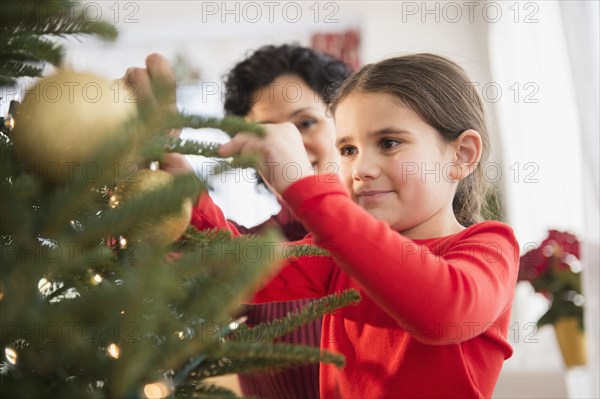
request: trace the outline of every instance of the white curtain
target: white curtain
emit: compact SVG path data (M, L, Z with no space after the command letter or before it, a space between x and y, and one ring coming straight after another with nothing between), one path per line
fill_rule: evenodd
M570 394L579 397L598 397L598 254L598 138L598 3L585 1L555 2L510 2L504 9L512 18L503 18L498 22L489 24L489 47L492 78L504 91L496 106L500 140L503 146L503 182L509 223L514 227L522 249L526 249L528 243L540 243L550 228L572 231L583 242L584 286L586 297L586 320L589 348L589 364L578 384L578 391L570 390ZM524 364L531 358L534 363L544 359L544 367L558 367L555 342L547 330L538 332L539 345L528 345L516 342L517 360ZM515 301L514 318L521 326L537 319L547 305L537 296L520 286Z
M600 121L599 110L600 106L599 95L600 82L599 77L600 72L599 57L600 42L599 19L600 11L598 1L583 1L572 3L560 3L563 21L577 102L581 133L583 173L585 227L584 244L582 248L582 259L587 267L584 271L584 293L586 297L586 333L588 334L589 374L592 378L591 397L600 398L600 385L598 380L600 375L599 317L600 313L599 299L600 273L599 269L600 261L600 216L599 211L600 161Z

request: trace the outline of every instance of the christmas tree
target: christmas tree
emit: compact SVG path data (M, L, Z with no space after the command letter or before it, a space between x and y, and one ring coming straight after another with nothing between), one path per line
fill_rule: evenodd
M189 225L192 203L207 187L193 175L173 176L155 168L167 151L216 157L216 145L184 142L166 134L171 128L215 126L233 135L240 131L262 132L261 128L238 119L209 119L194 115L146 112L131 100L132 90L121 82L72 71L60 71L38 81L4 120L0 141L1 170L0 281L1 338L0 391L3 397L234 397L234 393L202 382L207 377L238 372L260 371L320 361L343 365L343 357L314 348L273 343L277 338L308 321L358 300L358 294L352 291L320 299L295 314L268 324L250 327L234 316L243 300L248 298L261 282L286 257L325 254L317 247L303 246L280 247L277 231L261 236L234 237L226 231L198 231ZM21 77L40 77L45 62L59 66L64 52L55 37L90 33L111 40L117 33L109 24L87 21L72 8L75 3L63 1L4 1L0 40L0 85L16 84ZM221 160L221 169L248 165L253 159Z

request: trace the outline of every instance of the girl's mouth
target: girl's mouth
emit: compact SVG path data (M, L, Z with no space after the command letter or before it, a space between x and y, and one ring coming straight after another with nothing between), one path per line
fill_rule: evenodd
M357 201L359 205L364 206L372 206L377 204L386 199L393 191L374 190L372 191L362 191L357 194Z

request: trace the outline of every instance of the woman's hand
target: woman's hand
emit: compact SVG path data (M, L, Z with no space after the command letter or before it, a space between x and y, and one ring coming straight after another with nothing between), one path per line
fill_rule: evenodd
M187 160L184 155L177 153L165 153L160 164L160 169L164 170L174 175L190 173L194 173L194 170L192 166Z
M152 111L172 111L176 110L176 82L174 73L167 59L161 55L156 53L148 56L145 61L146 68L132 67L127 69L124 78L125 82L133 85L140 106Z
M240 154L258 154L263 161L259 164L259 171L263 177L280 195L294 182L313 174L313 170L308 156L305 150L300 133L294 124L288 122L280 124L268 124L264 125L266 132L265 138L261 138L251 133L239 133L229 142L220 146L218 152L221 156L228 157Z

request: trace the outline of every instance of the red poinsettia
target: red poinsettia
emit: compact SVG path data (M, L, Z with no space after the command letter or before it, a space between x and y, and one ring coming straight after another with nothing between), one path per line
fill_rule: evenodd
M520 259L519 280L530 282L536 291L546 295L551 301L550 309L538 320L538 325L542 325L555 322L559 319L566 316L578 316L583 324L583 297L581 293L580 273L581 267L579 260L580 254L580 243L572 233L550 230L547 238L537 247L523 254Z

